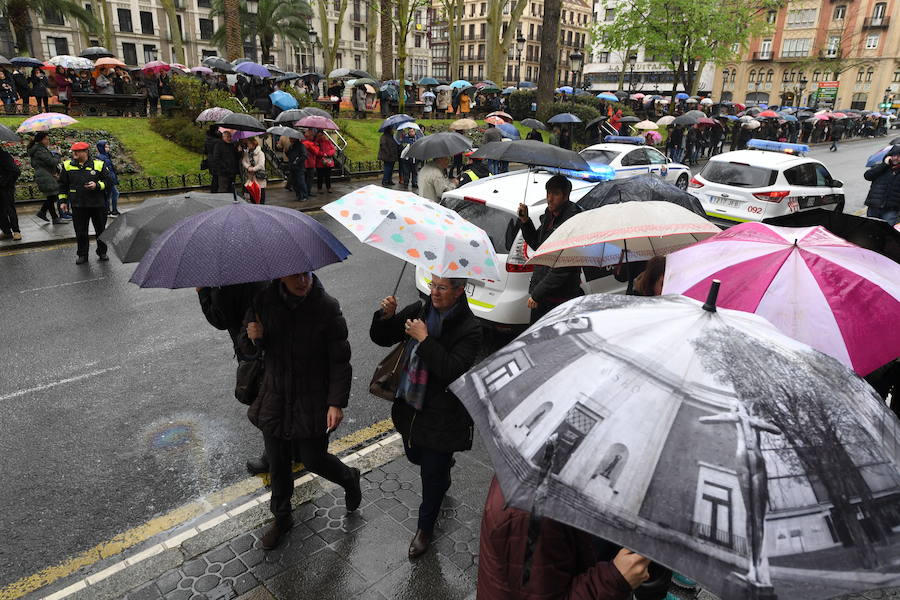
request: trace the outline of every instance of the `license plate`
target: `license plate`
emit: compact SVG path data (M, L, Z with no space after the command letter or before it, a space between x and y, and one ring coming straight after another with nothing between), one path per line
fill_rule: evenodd
M731 208L737 208L741 206L741 201L732 199L720 197L721 196L710 195L708 197L708 201L713 204L730 207Z
M787 204L788 208L791 213L797 212L801 209L797 200L789 200Z

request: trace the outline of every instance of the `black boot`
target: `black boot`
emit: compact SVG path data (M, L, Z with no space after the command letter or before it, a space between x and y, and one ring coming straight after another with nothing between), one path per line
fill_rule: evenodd
M277 547L283 540L293 526L293 520L289 518L283 521L276 520L266 531L260 541L260 545L263 550L268 551Z
M345 502L347 513L357 510L362 500L362 495L360 481L361 473L358 468L351 468L350 470L352 474L352 482L345 489Z
M265 453L257 460L251 459L246 462L247 471L252 475L256 475L269 472L269 463L267 455Z

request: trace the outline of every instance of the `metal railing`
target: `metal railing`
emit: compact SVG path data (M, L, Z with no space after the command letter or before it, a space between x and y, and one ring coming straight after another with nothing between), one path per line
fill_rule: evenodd
M864 19L863 29L869 29L888 28L890 23L890 16L884 16L880 17L869 17Z
M773 51L764 51L762 52L753 52L753 61L769 61L773 59Z
M712 527L708 524L704 523L693 522L693 527L694 533L697 537L716 544L723 547L728 548L741 555L747 555L748 553L746 538L734 534L730 532L717 529Z

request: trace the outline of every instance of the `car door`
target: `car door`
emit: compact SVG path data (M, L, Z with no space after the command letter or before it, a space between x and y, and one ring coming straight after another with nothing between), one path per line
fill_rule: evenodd
M816 206L828 188L817 186L817 174L814 162L806 162L784 170L784 177L790 185L790 193L781 203L784 209L783 213L794 212Z
M824 206L829 207L838 203L842 208L844 201L844 196L843 187L835 185L841 183L831 176L824 164L815 163L816 177L816 188L823 191L819 197L818 202L818 206ZM811 207L800 207L802 209Z
M646 175L649 171L649 160L643 148L636 148L623 156L621 160L621 166L617 171L617 178L627 178L639 175Z
M670 172L667 166L668 162L665 156L657 150L650 148L643 148L648 161L649 174L660 178L674 184L674 174Z

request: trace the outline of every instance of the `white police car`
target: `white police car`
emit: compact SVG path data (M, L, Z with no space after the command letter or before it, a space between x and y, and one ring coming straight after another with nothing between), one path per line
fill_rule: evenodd
M641 145L643 140L639 137L606 136L606 143L592 145L581 151L580 155L592 166L606 164L614 170L616 179L645 175L655 176L686 190L691 176L689 167L672 161L655 148Z
M825 165L814 159L802 156L810 148L802 144L792 144L752 139L747 144L749 149L720 154L711 158L699 173L691 179L688 191L699 199L708 216L721 225L732 225L739 222L756 221L814 208L821 208L842 212L844 204L843 182L832 177Z

